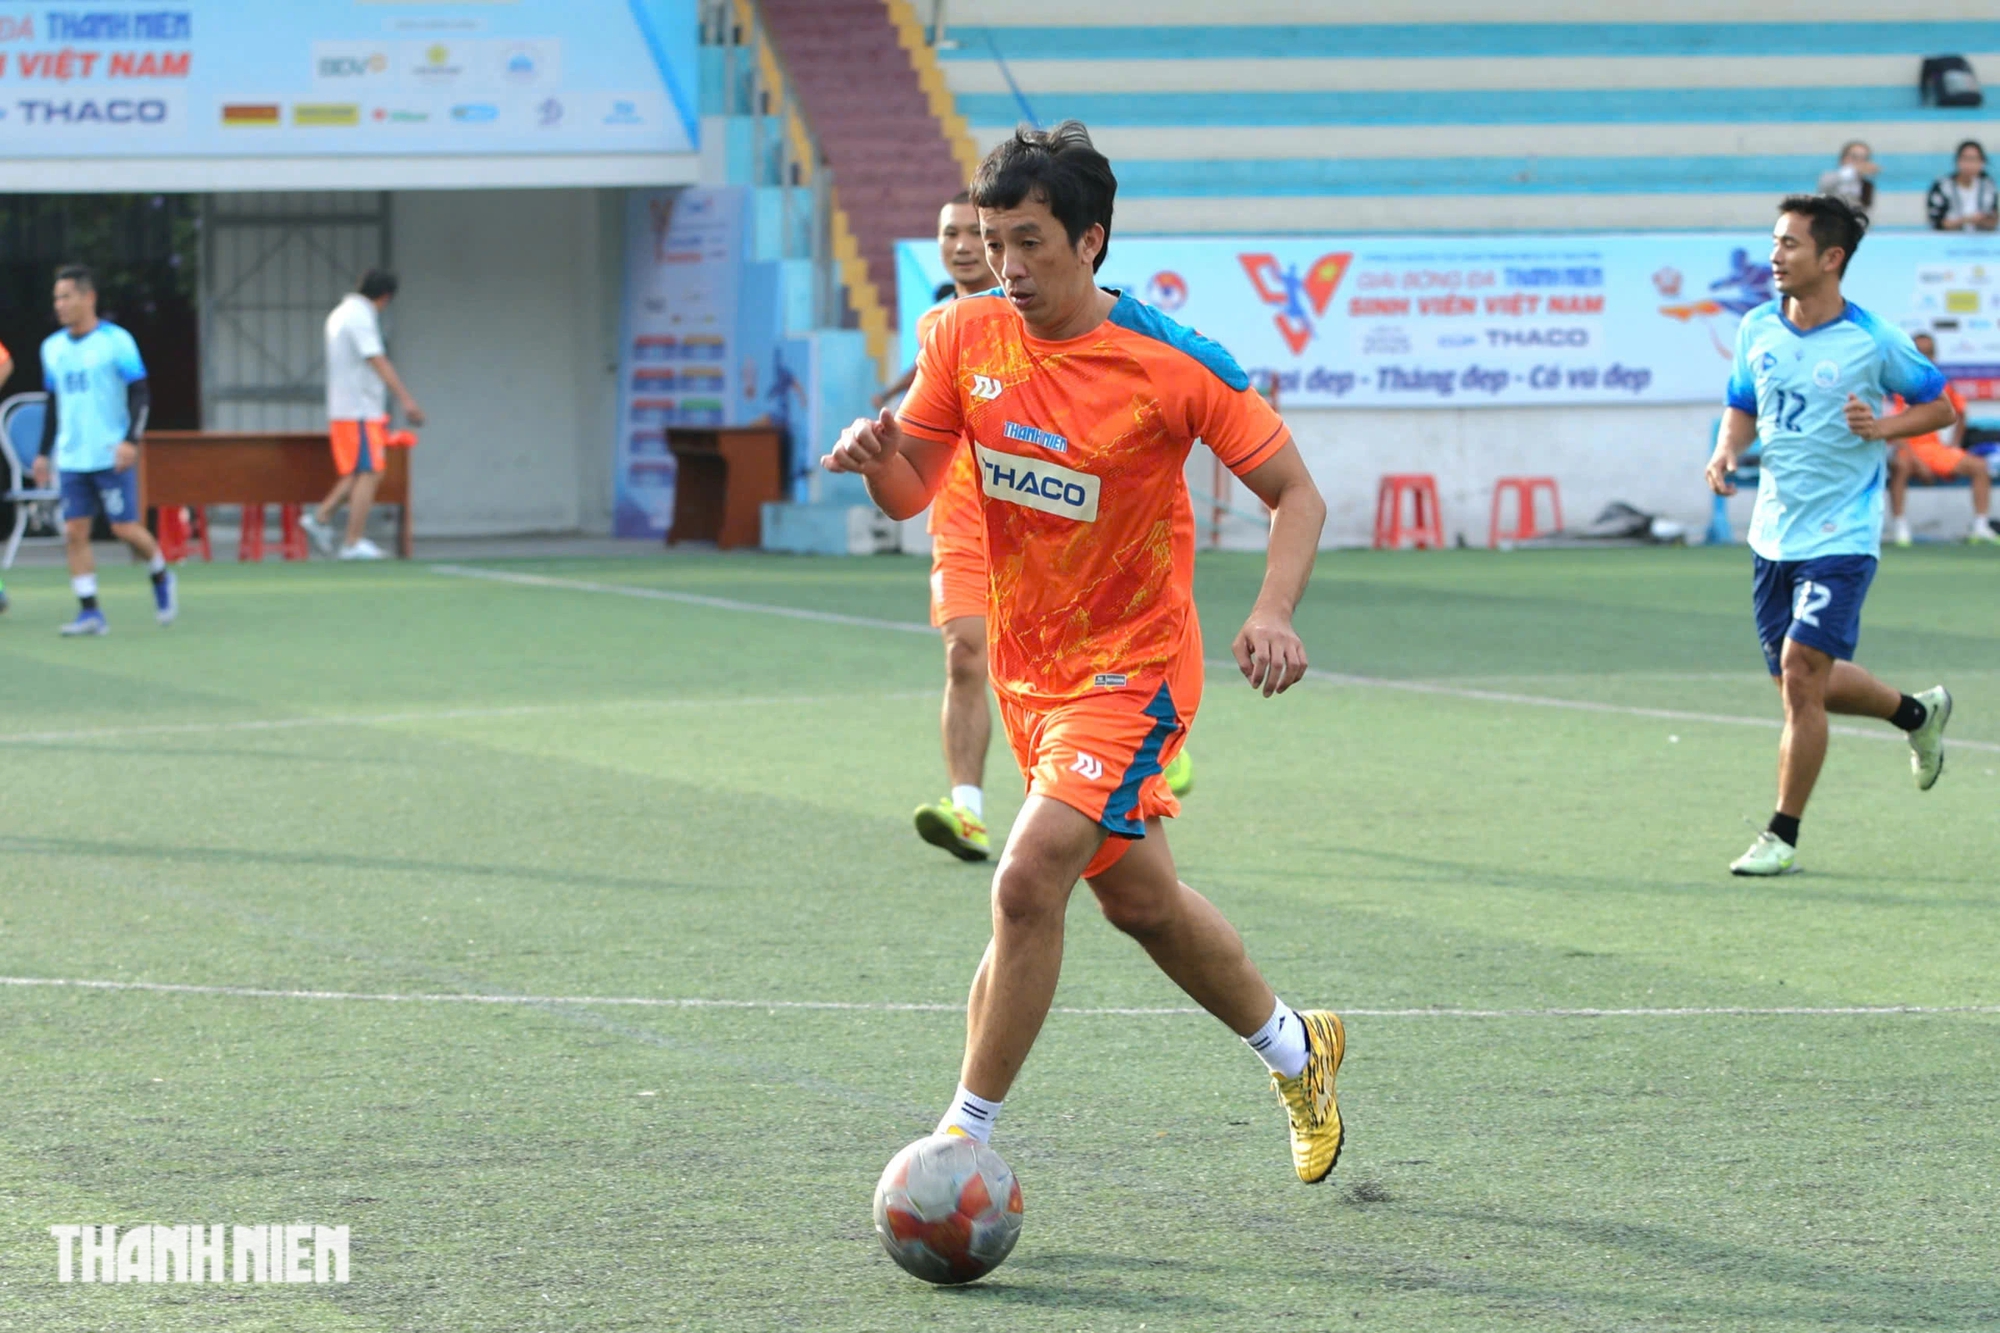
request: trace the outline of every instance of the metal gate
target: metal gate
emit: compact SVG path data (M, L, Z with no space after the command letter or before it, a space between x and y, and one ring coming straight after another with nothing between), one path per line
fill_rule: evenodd
M207 195L202 206L201 319L201 375L203 427L210 430L318 431L325 423L323 325L327 315L367 268L390 265L390 196L386 193L291 192Z

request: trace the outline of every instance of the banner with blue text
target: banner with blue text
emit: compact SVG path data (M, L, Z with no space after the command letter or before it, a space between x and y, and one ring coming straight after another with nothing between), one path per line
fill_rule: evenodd
M692 152L696 141L697 18L694 0L462 0L388 4L371 0L166 0L139 6L108 4L0 7L0 153L15 157L286 157L303 155L669 153Z
M1283 408L1418 407L1555 404L1720 403L1741 315L1773 296L1768 235L1677 234L1452 238L1115 236L1099 282L1131 292L1225 346L1257 381L1274 385ZM1871 235L1857 252L1843 287L1850 299L1910 331L1935 334L1940 365L1957 380L2000 382L2000 238L1895 233ZM899 297L905 359L915 359L915 323L945 276L933 241L906 241L899 244Z

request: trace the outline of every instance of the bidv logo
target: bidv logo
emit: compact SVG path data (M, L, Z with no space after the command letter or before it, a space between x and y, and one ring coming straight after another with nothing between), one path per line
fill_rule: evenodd
M1096 476L977 445L974 445L982 489L987 496L1081 522L1094 522L1098 512L1100 481Z
M378 76L387 72L389 64L388 56L380 51L364 55L334 55L322 56L317 63L318 76L325 79L340 79Z
M1776 356L1772 353L1767 351L1758 358L1755 368L1758 373L1767 374L1776 368L1777 362Z
M451 119L461 123L490 123L497 120L499 112L496 105L485 103L468 103L455 105L451 108Z
M1188 299L1188 285L1181 275L1172 271L1162 271L1155 274L1148 282L1146 288L1146 301L1163 312L1171 313L1180 310Z
M1239 254L1239 260L1260 300L1280 310L1273 320L1292 354L1300 355L1316 334L1316 321L1323 316L1353 257L1348 251L1323 255L1301 276L1296 266L1283 267L1272 253Z

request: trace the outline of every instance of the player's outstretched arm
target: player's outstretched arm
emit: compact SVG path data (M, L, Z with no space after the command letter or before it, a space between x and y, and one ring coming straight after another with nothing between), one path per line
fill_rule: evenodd
M1308 664L1305 647L1293 627L1293 614L1310 578L1327 509L1295 444L1288 442L1278 453L1240 478L1272 512L1265 578L1253 609L1231 647L1245 678L1266 697L1285 691L1304 677Z
M1867 440L1888 441L1941 431L1954 425L1958 419L1957 411L1947 397L1941 396L1931 402L1917 405L1885 417L1877 417L1869 407L1856 396L1849 395L1845 409L1848 426L1857 436Z
M1715 494L1725 496L1735 495L1737 489L1729 476L1754 440L1756 433L1756 420L1753 414L1731 407L1725 409L1715 449L1707 465L1705 475L1710 488Z
M832 450L820 460L826 472L860 474L874 503L889 517L900 522L925 510L941 483L951 455L948 448L903 432L893 411L884 408L876 419L857 418L842 434Z

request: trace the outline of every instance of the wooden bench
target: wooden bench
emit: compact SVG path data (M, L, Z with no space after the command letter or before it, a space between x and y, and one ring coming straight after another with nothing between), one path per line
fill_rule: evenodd
M138 487L140 508L203 508L213 505L317 505L338 481L327 434L287 432L219 432L150 430L140 451ZM414 553L408 448L387 448L386 463L375 500L398 509L396 553L407 560Z

